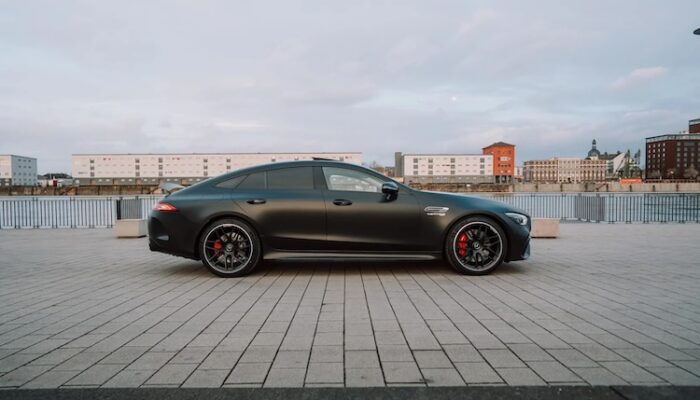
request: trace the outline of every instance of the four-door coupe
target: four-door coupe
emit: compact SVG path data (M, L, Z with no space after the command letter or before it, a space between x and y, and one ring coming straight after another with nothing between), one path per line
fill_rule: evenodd
M521 260L529 257L530 219L526 213L498 202L476 197L414 190L370 169L337 161L315 160L276 163L247 168L213 178L168 195L155 206L149 220L149 245L151 250L201 260L210 271L224 277L242 276L253 270L262 260L335 258L420 260L445 259L459 272L474 275L488 274L503 262Z

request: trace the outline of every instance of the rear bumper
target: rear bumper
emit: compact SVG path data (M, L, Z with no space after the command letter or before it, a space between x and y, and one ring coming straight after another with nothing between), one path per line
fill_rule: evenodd
M181 221L182 216L172 213L154 212L149 216L148 225L149 249L155 252L160 252L172 255L193 259L198 259L194 253L194 244L181 232L188 232Z

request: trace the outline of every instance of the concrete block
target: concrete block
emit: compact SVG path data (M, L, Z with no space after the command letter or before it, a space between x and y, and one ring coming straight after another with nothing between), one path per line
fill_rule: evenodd
M559 219L541 218L533 218L532 223L531 237L536 238L555 238L559 236L559 225L560 221Z
M147 219L123 219L121 220L117 220L115 224L115 230L117 238L134 238L145 237L147 234Z

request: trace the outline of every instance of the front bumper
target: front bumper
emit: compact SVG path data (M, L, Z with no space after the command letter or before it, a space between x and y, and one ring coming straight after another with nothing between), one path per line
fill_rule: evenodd
M531 235L530 237L531 224L528 220L527 226L523 226L512 223L509 232L509 243L507 261L515 261L528 259L530 255L530 243Z

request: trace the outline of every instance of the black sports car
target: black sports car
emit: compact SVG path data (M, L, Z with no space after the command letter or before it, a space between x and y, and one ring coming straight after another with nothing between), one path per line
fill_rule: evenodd
M200 260L212 273L227 277L242 276L254 269L262 259L309 259L330 258L428 260L445 258L458 272L475 275L488 274L503 262L521 260L529 257L530 218L526 213L502 203L476 197L414 190L372 170L356 165L330 160L314 160L276 163L247 168L210 179L168 195L154 207L149 220L149 245L151 250Z

